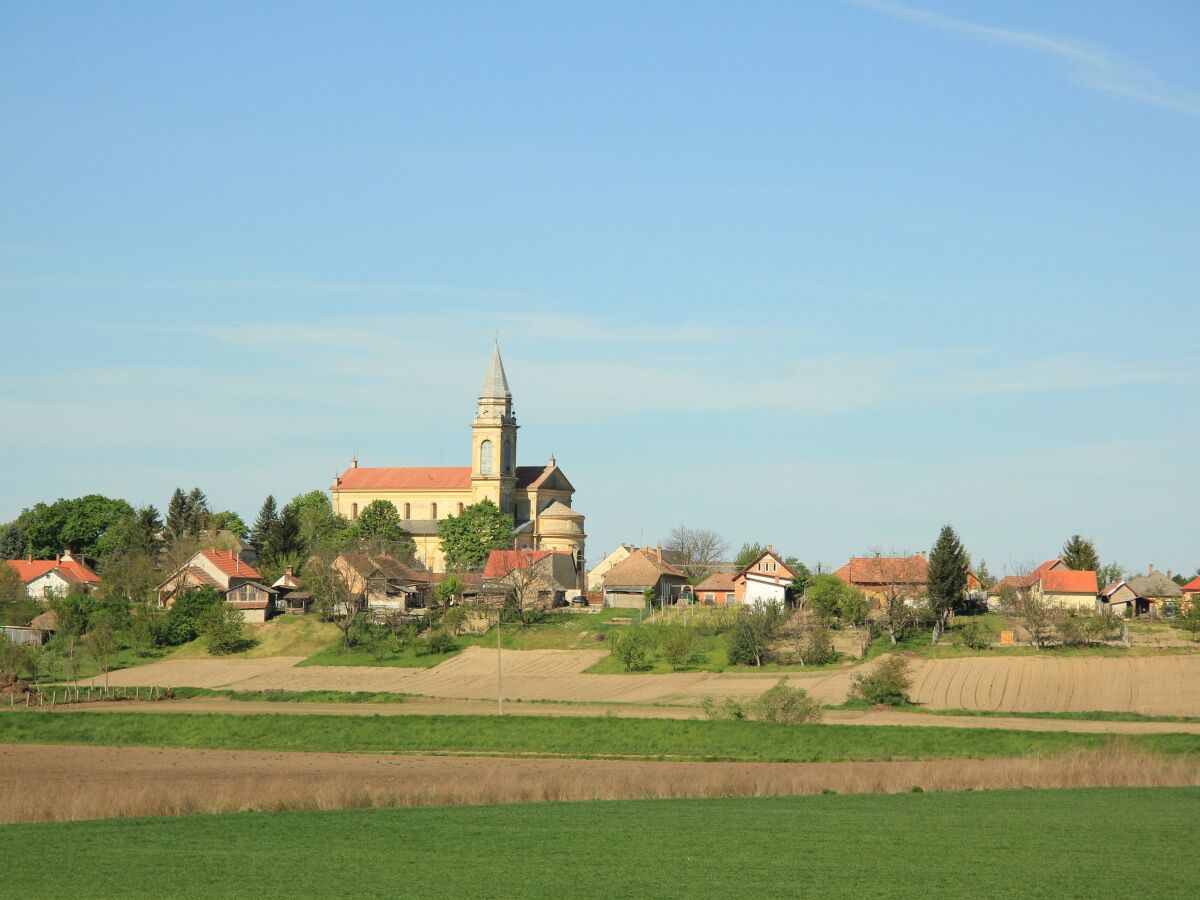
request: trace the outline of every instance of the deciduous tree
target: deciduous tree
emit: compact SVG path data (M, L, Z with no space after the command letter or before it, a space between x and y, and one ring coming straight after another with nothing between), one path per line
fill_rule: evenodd
M678 525L673 530L662 546L673 554L673 563L682 570L687 578L694 583L702 579L711 573L715 563L719 562L728 553L728 543L715 531Z
M438 522L438 531L447 568L453 571L469 571L483 569L491 550L508 548L512 542L512 521L489 500L485 499L479 503L467 506L459 516L452 515Z

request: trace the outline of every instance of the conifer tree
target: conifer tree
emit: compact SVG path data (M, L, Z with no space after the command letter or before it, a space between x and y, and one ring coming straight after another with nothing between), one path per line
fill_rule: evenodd
M189 534L194 536L202 533L208 528L210 513L206 496L198 487L194 487L187 497L187 529Z
M1061 559L1068 569L1084 571L1096 571L1101 568L1098 555L1092 541L1084 538L1080 534L1075 534L1064 544L1061 555Z
M257 518L251 530L250 543L260 553L264 551L273 528L277 525L279 518L275 498L269 494L263 503Z
M186 536L188 529L188 499L181 488L176 488L170 499L165 524L165 528L169 542L175 542Z
M967 587L969 566L967 554L953 528L947 524L941 530L929 557L928 574L928 589L929 601L943 628L950 612L963 601Z

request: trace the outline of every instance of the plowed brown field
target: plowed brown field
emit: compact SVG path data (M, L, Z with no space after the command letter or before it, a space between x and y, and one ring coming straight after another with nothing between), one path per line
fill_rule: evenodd
M1200 716L1200 655L1117 658L1090 657L975 657L940 660L914 660L913 700L934 709L956 708L1017 711L1125 711L1153 715ZM166 660L110 674L110 684L297 690L390 691L449 698L492 699L497 691L495 651L474 647L432 669L321 666L297 667L298 658L207 660ZM779 674L726 674L704 673L595 675L583 673L604 651L503 651L503 687L507 699L697 705L703 696L748 698L759 695L779 679ZM813 673L788 673L789 682L804 687L823 703L837 704L845 700L853 670Z

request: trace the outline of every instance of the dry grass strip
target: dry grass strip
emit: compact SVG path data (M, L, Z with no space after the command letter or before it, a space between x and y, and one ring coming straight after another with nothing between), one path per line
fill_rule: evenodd
M1200 785L1200 769L1190 759L1158 757L1133 751L1081 752L1037 758L851 763L692 763L583 760L383 756L378 755L11 745L0 747L0 822L59 821L119 817L198 814L250 810L270 811L454 805L547 801L803 795L832 790L840 793L928 791L978 789Z

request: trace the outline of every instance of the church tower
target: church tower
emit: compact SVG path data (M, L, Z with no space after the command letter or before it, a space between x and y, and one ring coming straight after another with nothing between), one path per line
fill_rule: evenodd
M515 511L516 433L518 428L512 406L512 395L507 382L497 343L494 348L478 401L476 414L472 424L472 455L471 482L473 502L489 499L504 513L512 517Z

